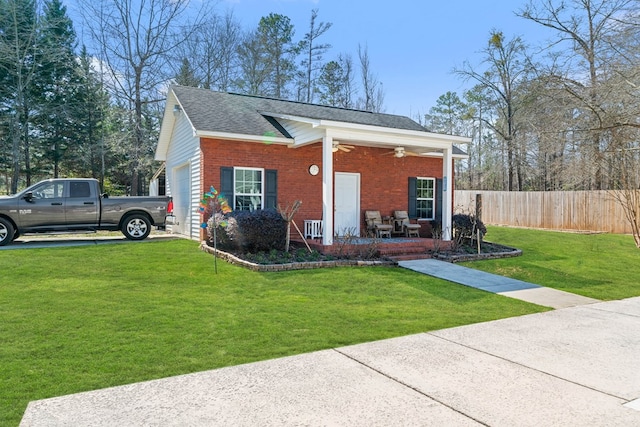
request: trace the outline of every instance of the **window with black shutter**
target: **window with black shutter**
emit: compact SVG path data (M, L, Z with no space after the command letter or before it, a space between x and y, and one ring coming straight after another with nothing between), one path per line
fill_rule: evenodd
M408 190L409 190L408 199L409 200L408 211L410 218L419 219L432 220L438 218L438 211L442 198L442 179L419 177L409 177Z
M250 211L277 207L277 170L266 170L258 168L238 167L221 167L221 177L220 192L223 193L234 210L250 210Z

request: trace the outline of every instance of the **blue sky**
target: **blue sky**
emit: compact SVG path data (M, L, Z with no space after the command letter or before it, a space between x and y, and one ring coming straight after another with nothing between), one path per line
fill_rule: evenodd
M351 53L356 61L358 44L368 46L371 65L384 87L386 112L414 117L419 113L424 114L434 105L438 97L448 91L462 92L468 85L451 73L453 68L461 65L466 60L475 65L480 63L482 57L477 53L485 48L491 29L503 31L507 39L517 35L530 44L535 44L552 35L541 27L514 15L514 11L527 4L525 0L397 0L393 2L384 0L221 0L215 8L221 13L230 8L245 28L255 28L261 17L273 12L289 16L296 29L296 38L301 38L308 29L311 9L319 9L318 21L334 23L332 27L319 41L332 44L332 48L325 56L325 60L333 59L340 53Z
M452 74L452 69L466 61L479 66L481 59L479 52L485 47L492 29L502 30L507 39L520 35L528 44L536 44L553 35L542 27L515 16L514 11L525 5L527 0L342 0L192 0L194 8L200 2L222 16L231 9L245 30L256 28L260 19L272 12L288 16L296 28L295 40L301 39L308 30L311 12L315 8L319 9L318 22L332 22L332 26L318 41L331 44L332 48L323 56L326 61L334 59L341 53L350 53L357 64L357 45L367 46L372 68L383 85L385 94L385 112L413 117L425 114L435 103L438 97L448 91L461 92L472 85ZM77 12L78 4L76 0L62 0L67 6L81 38L81 20Z

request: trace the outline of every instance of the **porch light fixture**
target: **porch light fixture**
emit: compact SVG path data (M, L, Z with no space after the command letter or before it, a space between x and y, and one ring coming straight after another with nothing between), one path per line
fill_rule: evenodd
M175 104L173 108L173 112L174 116L178 116L182 111L182 109L179 104Z

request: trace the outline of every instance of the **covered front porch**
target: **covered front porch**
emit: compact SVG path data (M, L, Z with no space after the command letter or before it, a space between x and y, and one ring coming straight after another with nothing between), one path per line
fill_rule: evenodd
M365 125L264 112L263 114L277 119L286 129L292 129L293 143L287 144L290 149L313 147L319 151L318 162L309 166L308 173L322 180L317 182L321 187L322 209L315 212L316 217L304 216L304 222L313 222L314 232L311 237L317 239L327 253L334 244L334 239L345 234L346 229L351 235L362 236L366 234L364 212L371 209L379 210L383 216L390 217L394 209L408 211L413 223L437 222L441 228L441 241L451 240L451 222L453 206L453 170L454 160L468 157L453 144L468 144L469 138L432 133L424 131ZM406 180L432 180L432 193L437 192L438 202L433 194L429 214L419 217L411 207L415 200L408 200L407 194L412 183Z

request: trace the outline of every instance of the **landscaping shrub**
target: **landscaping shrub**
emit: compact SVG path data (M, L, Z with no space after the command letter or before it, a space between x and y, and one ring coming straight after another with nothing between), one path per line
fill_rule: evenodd
M477 236L477 231L480 230L480 240L487 234L487 229L481 220L477 220L474 215L462 214L456 214L452 216L452 227L454 236L458 239L462 239L466 238L475 239Z
M227 227L231 224L235 224L235 218L230 218L228 214L214 213L207 222L207 244L212 247L214 247L214 234L217 241L217 247L220 249L233 249L235 244L231 240L227 233ZM215 229L215 235L214 232L214 227Z
M220 225L221 221L215 215L209 223L210 246L213 242L213 232L212 228L216 223L217 246L221 249L234 250L244 253L268 252L274 250L284 250L286 242L287 223L277 211L272 209L252 211L234 211L224 216L226 225Z

